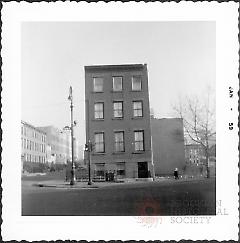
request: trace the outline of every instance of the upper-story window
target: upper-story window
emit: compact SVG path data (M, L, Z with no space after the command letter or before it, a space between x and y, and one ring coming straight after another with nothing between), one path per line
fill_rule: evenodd
M96 92L103 92L103 78L99 77L94 77L93 80L93 91Z
M122 83L122 77L113 77L113 91L122 91L123 86Z
M135 151L144 151L144 131L140 130L138 131L134 131L134 139Z
M133 77L132 78L132 91L141 91L142 89L142 81L140 76L135 76Z
M143 117L143 106L142 101L133 101L133 116L136 117Z
M121 101L114 101L113 104L113 112L114 118L123 118L123 102Z
M104 119L104 103L102 102L97 102L99 103L95 103L94 106L94 118L97 119Z
M104 133L102 132L98 132L100 133L95 133L94 136L95 144L94 149L96 153L104 153L105 151Z
M125 151L124 144L124 132L122 131L117 131L119 132L114 132L115 144L115 151L118 152L123 152Z

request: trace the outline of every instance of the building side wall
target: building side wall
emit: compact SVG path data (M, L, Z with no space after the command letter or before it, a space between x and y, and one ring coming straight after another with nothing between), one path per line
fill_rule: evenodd
M185 163L184 145L183 124L182 119L175 118L171 119L156 119L152 118L151 121L152 136L153 156L155 175L172 175L175 168L177 168L181 172Z

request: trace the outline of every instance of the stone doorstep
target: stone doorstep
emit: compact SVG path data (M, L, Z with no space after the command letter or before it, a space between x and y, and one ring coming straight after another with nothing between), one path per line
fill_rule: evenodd
M146 181L150 182L153 181L153 178L137 178L134 180L139 181L144 181L142 182Z

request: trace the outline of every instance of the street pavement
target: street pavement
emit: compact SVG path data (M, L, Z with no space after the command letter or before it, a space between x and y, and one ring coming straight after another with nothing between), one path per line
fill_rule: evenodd
M72 187L60 180L46 180L39 181L29 178L26 180L22 179L22 215L30 215L41 216L45 215L52 216L57 215L61 216L66 215L72 216L76 215L89 216L87 215L106 216L151 216L156 215L160 216L181 215L216 215L216 185L215 178L205 179L177 180L169 179L150 182L109 183L105 182L94 183L91 187L87 186L87 182L79 182L76 186Z

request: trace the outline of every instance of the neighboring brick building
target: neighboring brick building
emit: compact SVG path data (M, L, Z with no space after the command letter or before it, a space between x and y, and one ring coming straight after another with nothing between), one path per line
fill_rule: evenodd
M115 172L118 177L127 178L145 178L153 174L150 125L149 101L147 68L146 64L134 64L132 65L112 65L90 66L85 66L85 87L86 109L86 140L93 142L93 151L91 154L91 162L94 175L103 175L108 171Z
M152 117L151 120L152 139L153 159L155 174L157 176L173 175L174 168L178 168L180 174L185 164L184 151L184 139L183 126L183 122L181 118L169 118L157 119Z
M30 124L24 121L21 121L21 142L22 154L21 152L22 168L24 163L27 164L31 165L31 163L45 163L47 162L46 155L46 133Z

